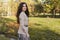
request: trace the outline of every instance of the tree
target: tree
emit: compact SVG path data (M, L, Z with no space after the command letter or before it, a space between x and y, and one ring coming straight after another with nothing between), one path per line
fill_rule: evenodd
M52 15L53 15L53 17L55 17L57 11L60 11L58 9L60 9L60 5L59 5L60 4L60 0L47 0L45 1L45 5L47 4L47 5L49 5L50 7L45 6L45 10L47 8L48 10L51 10L49 12L51 12ZM57 9L57 8L59 8ZM49 9L48 8L49 8ZM47 10L46 11L47 11Z

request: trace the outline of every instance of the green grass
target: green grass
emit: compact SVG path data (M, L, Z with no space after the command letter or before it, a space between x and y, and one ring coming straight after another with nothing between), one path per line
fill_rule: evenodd
M46 18L34 17L30 17L29 20L29 32L31 40L60 40L60 19L58 18ZM11 17L11 20L12 22L14 22L12 21L17 19L12 19ZM9 20L10 18L5 20L9 21L7 22L11 21ZM1 38L1 37L0 35L0 39L5 40ZM6 37L2 37L5 38L6 38ZM15 34L15 33L14 32L14 34ZM7 38L7 39L8 39L9 38Z
M31 36L31 40L60 40L60 19L56 18L45 18L33 17L28 18L30 19L31 24L29 28L29 32Z
M3 35L0 35L0 40L9 40L9 38L7 38Z

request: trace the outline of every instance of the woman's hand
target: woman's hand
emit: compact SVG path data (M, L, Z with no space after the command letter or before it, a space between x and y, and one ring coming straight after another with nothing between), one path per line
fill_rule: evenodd
M29 35L30 34L26 33L26 36L29 37Z
M23 30L24 32L27 37L29 37L29 35L25 30L24 28Z

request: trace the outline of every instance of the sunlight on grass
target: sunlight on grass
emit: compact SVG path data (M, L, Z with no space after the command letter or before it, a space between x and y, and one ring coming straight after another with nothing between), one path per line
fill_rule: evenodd
M40 17L29 17L29 34L30 34L30 38L31 38L31 40L60 40L60 19L59 18L40 18ZM3 32L9 32L10 34L12 34L12 35L17 35L18 25L17 26L16 19L14 17L12 18L10 17L10 18L4 18L3 21L0 21L1 25L4 23L4 21L6 21L6 24L2 26L2 29L0 30L2 32L2 30L5 26L6 25L6 29L3 30ZM3 37L3 38L6 38L6 37ZM5 31L5 30L7 30ZM8 35L8 36L10 36ZM0 38L1 39L1 37ZM4 40L2 39L2 40ZM7 24L7 25L6 24ZM7 29L8 29L8 30Z
M36 24L34 25L41 28L45 28L45 27L53 31L58 32L59 32L60 35L60 19L56 18L41 18L37 17L39 18L35 17L30 17L29 20L31 21L28 21L32 24L30 25L34 24L32 25ZM40 24L40 25L39 26L39 24ZM58 30L57 31L57 29L58 29Z

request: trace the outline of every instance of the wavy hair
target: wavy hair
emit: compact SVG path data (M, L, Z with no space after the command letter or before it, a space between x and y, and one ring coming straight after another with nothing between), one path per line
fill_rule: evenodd
M17 13L16 18L17 16L17 23L20 24L19 20L19 16L22 11L23 4L26 4L27 9L26 9L25 13L27 16L28 17L29 17L29 13L27 5L25 2L21 2L18 7ZM23 18L23 17L22 16L22 18Z

